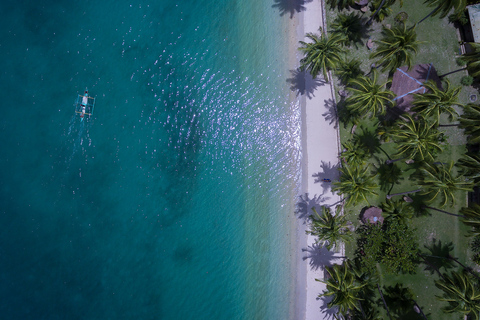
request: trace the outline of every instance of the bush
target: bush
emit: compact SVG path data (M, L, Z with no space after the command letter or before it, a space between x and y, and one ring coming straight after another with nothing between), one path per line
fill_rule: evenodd
M459 58L456 58L456 64L459 66L465 66L467 62L461 57L457 57Z
M408 14L405 12L401 12L397 14L394 20L399 23L404 23L408 18Z
M391 274L410 273L414 273L417 265L418 247L418 241L415 235L415 230L410 228L396 219L391 219L390 221L386 221L383 226L376 224L366 224L357 229L358 235L356 257L360 263L362 270L367 273L376 274L376 263L380 261L386 268L386 272Z
M448 19L450 23L454 23L456 22L462 25L467 25L469 22L468 16L466 14L466 10L458 14L452 14L448 16Z
M473 84L474 78L470 76L465 76L461 78L460 83L465 86L469 86Z

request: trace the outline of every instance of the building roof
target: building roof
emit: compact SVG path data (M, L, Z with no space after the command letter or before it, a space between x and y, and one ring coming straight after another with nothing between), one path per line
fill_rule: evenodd
M397 96L393 99L396 103L396 108L400 109L399 112L409 112L410 110L413 99L413 94L418 93L425 93L426 90L423 84L426 80L431 80L435 81L438 87L442 88L441 81L433 65L431 64L423 64L415 65L411 70L407 70L407 66L398 68L394 75L392 81L391 90Z
M474 40L474 42L479 43L480 43L480 4L477 4L473 5L467 6L471 26Z

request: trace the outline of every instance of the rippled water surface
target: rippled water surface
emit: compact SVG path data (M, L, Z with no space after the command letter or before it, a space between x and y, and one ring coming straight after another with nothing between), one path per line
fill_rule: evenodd
M282 17L270 1L247 0L155 1L7 1L0 2L4 18L0 22L2 78L3 93L0 122L2 150L0 161L0 257L1 296L0 313L4 319L288 319L290 299L290 227L298 178L299 113L297 102L289 102L287 44L289 17ZM74 113L73 101L86 87L96 99L94 115L83 122Z

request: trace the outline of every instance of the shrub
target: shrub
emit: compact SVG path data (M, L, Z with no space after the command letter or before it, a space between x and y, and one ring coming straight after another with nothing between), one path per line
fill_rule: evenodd
M469 86L473 84L474 78L470 76L465 76L461 78L460 83L465 86Z
M408 18L408 14L405 12L401 12L397 14L394 20L399 23L404 23Z

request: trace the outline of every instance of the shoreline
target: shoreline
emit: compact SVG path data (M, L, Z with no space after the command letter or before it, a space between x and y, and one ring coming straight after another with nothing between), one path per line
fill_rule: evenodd
M295 279L294 296L294 319L302 320L325 319L333 317L326 306L328 301L316 297L325 290L326 285L314 279L323 279L324 271L324 266L343 262L340 258L343 254L329 252L325 249L314 245L315 237L306 234L305 231L308 227L305 219L311 212L311 207L315 206L319 210L322 205L330 206L340 201L340 197L331 191L331 183L317 181L325 178L333 180L339 179L336 167L339 161L339 135L336 121L331 118L336 119L334 104L335 99L333 89L330 83L324 83L321 75L314 81L307 72L305 78L305 86L303 94L298 97L301 111L301 133L302 157L301 194L296 200L302 204L303 212L296 215L296 240L294 274ZM306 33L319 33L320 26L324 29L324 16L325 12L321 0L314 0L304 4L305 10L296 14L297 27L295 27L296 39L293 50L297 51L300 41L308 41L305 37ZM302 54L297 52L297 67Z

